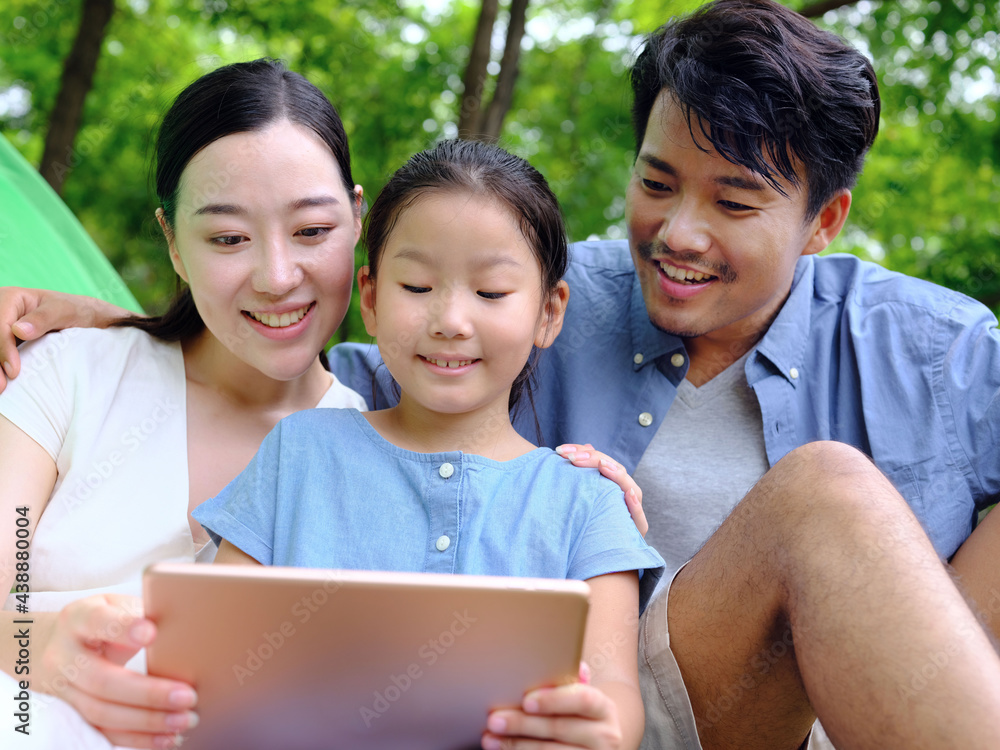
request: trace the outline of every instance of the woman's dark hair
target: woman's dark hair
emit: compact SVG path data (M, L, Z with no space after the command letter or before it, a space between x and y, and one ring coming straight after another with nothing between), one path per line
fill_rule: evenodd
M201 77L182 91L165 115L156 139L155 187L168 228L174 227L180 178L185 167L196 154L215 141L232 134L262 130L283 118L310 129L326 143L338 164L343 183L349 195L353 189L348 140L339 114L323 93L300 74L290 71L279 61L267 58L223 66ZM148 318L131 318L120 321L117 325L136 327L166 341L185 340L201 332L204 326L188 287L178 279L178 291L164 315Z
M566 271L568 256L567 242L562 215L556 198L542 175L526 161L494 145L474 141L448 140L410 158L390 179L371 206L365 220L364 237L370 276L376 278L382 252L401 214L428 192L453 192L486 196L506 207L516 219L522 234L531 248L541 268L543 298L554 290ZM513 411L532 373L537 350L533 350L528 361L512 385L508 408ZM528 394L533 409L533 398L529 387ZM476 228L470 227L470 234L474 234Z
M650 35L630 74L634 97L632 116L637 151L641 149L651 110L661 91L669 92L687 117L694 142L704 139L726 160L757 172L782 194L775 172L797 187L796 158L805 166L807 185L806 221L815 217L836 192L853 187L878 130L880 102L876 77L870 62L861 53L835 35L822 31L801 15L771 0L716 0L686 17L671 21Z

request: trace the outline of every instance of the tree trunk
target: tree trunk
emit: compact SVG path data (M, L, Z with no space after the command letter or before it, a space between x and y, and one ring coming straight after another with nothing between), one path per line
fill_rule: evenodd
M521 42L525 31L526 13L529 0L512 0L504 51L498 76L495 92L483 118L479 136L481 140L494 141L499 139L504 118L511 105L515 84L519 71L519 58Z
M459 138L474 138L478 134L481 115L482 96L487 74L487 68L490 58L492 32L498 11L499 0L483 0L472 46L470 50L469 60L463 79L463 93L458 123Z
M67 175L78 159L73 153L73 145L80 126L86 97L91 88L107 25L114 11L114 0L83 0L83 9L79 29L71 51L65 61L58 95L50 117L50 122L39 172L60 195Z

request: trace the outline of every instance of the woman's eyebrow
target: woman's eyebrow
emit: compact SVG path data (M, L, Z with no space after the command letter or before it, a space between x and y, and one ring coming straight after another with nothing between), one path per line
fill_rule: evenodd
M301 198L289 203L290 210L299 210L305 208L339 204L341 202L332 195L321 195L309 197Z

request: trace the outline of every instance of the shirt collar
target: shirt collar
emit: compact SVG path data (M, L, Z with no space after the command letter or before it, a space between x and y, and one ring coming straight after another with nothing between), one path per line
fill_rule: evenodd
M791 385L796 386L804 374L805 353L809 338L815 270L815 255L801 257L797 262L790 292L782 307L757 347L757 353L747 371L748 379L751 384L765 375L775 371L782 375Z
M660 360L663 356L678 353L685 355L683 368L670 370L680 376L678 381L683 378L687 371L686 354L682 339L676 336L664 332L655 327L650 321L642 293L641 285L637 274L633 273L629 317L632 340L633 371L637 371ZM640 361L636 363L637 355L642 355Z

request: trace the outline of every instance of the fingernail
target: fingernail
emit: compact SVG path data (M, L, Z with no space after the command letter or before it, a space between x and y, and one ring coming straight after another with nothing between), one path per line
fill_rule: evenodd
M193 707L196 703L197 697L194 691L190 688L176 688L171 690L168 696L168 702L173 706L182 708Z
M634 488L630 488L626 494L626 500L634 504L636 500L636 494Z
M34 332L34 326L27 322L19 322L12 325L11 331L19 338L24 339L29 336Z
M575 458L576 454L573 452L568 452L560 454L563 456L563 457L572 462Z
M166 717L165 723L169 729L177 731L186 731L192 729L197 726L199 722L199 718L196 713L188 711L181 713L171 714Z
M522 706L523 710L527 713L535 713L539 711L539 703L537 699L529 697L526 697L523 702Z
M9 378L14 378L13 372L13 368L11 364L7 361L3 361L2 366L4 371Z
M481 745L484 750L502 750L502 746L500 740L494 737L487 736L482 738Z
M566 446L561 445L559 446L558 446L554 449L556 453L562 456L565 455L565 454L567 450Z
M502 733L506 730L507 726L506 720L499 716L491 716L488 720L487 727L491 732L498 733Z
M130 636L133 641L142 645L146 645L151 641L154 636L154 629L152 624L148 622L142 621L134 624L130 630Z
M618 470L618 465L610 461L603 459L601 459L599 463L602 468L605 468L613 472Z
M153 739L153 747L157 750L172 750L179 747L181 745L182 739L179 735L173 735L169 736L158 736Z
M589 452L583 451L584 452L579 452L574 455L575 459L580 460L584 460L590 458L591 454Z

